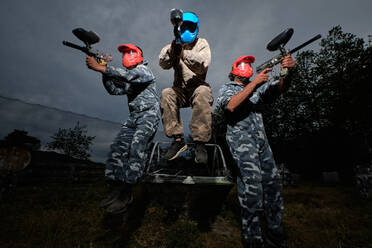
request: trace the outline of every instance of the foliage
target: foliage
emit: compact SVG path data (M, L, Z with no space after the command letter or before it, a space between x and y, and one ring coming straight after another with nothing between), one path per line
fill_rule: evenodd
M72 157L80 159L87 159L90 157L89 150L91 144L95 137L96 136L87 136L87 125L81 125L78 121L74 128L64 129L59 128L58 132L56 132L51 138L54 140L47 144L47 149L54 150L60 150L65 154Z
M339 150L338 155L342 154L343 149L340 145L354 145L346 153L350 155L348 162L356 164L369 161L372 153L372 101L372 86L371 82L372 76L372 48L365 46L363 40L350 33L344 33L339 25L330 30L327 36L321 40L319 51L305 51L296 55L296 69L293 74L292 83L288 91L275 102L266 108L264 112L266 130L273 144L280 147L291 144L298 150L302 146L305 150L306 156L313 157L323 150L335 147ZM284 158L279 158L286 162L294 155L289 155ZM327 140L332 140L326 146L322 147Z
M5 145L16 146L24 146L29 147L35 150L39 149L40 147L40 141L39 139L35 137L29 136L27 131L15 129L10 133L1 141L1 144Z

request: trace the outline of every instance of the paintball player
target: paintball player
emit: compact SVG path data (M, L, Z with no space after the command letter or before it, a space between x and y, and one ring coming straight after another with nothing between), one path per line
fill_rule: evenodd
M183 136L184 132L179 109L192 106L192 114L190 124L191 136L196 144L195 157L195 162L206 164L208 159L205 143L209 141L211 137L211 118L213 98L211 87L205 82L207 71L211 61L211 52L208 42L204 39L198 37L199 23L198 17L194 13L186 12L182 14L182 23L179 30L179 42L175 39L172 43L165 46L161 51L159 57L159 64L164 69L174 68L174 80L172 88L167 88L162 91L161 102L162 121L167 137L173 138L173 142L165 155L166 159L171 160L175 158L183 151L187 149Z
M125 212L132 200L132 188L142 175L148 158L149 146L157 130L160 119L160 114L159 97L156 92L154 75L143 58L142 50L137 46L130 44L125 44L118 47L119 52L123 55L122 63L125 68L117 68L103 64L99 64L94 58L87 56L86 61L88 68L102 73L102 79L105 88L110 95L127 95L130 114L128 119L122 126L117 136L113 142L106 164L105 176L110 186L110 193L100 204L107 212L115 214Z
M274 81L268 81L267 73L272 68L266 68L252 80L253 71L251 65L255 60L253 56L242 56L234 62L228 78L232 81L223 85L219 92L213 120L219 123L225 123L226 141L233 158L238 168L237 184L238 190L238 198L241 206L242 224L242 235L244 247L263 247L263 241L260 228L259 216L264 216L267 222L268 230L266 241L274 247L288 247L282 224L283 210L282 188L280 175L274 160L272 152L267 139L259 106L273 100L288 88L290 82L291 70L296 62L288 55L281 60L281 68L289 68L286 76Z

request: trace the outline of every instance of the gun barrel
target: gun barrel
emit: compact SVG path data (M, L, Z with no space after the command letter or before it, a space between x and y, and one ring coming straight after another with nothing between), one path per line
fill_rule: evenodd
M83 51L84 49L84 47L77 45L67 41L63 41L63 43L62 41L63 45L76 49Z
M290 51L289 53L291 54L301 49L311 43L320 38L321 38L321 35L319 34L315 36L314 37L307 41L295 48L291 50Z
M79 50L83 52L89 56L95 56L95 54L91 52L90 51L88 48L81 46L77 45L67 41L63 41L63 43L62 41L63 45Z

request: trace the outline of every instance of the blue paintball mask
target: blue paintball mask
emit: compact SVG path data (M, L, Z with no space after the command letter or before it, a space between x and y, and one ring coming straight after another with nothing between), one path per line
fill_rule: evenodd
M188 12L185 13L184 12L182 17L183 21L180 27L180 36L182 43L192 43L196 38L198 34L199 24L199 19L194 13Z

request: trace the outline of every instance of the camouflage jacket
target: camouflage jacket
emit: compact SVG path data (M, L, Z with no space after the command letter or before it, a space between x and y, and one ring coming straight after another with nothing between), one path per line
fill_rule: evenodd
M254 90L250 97L248 98L233 112L227 111L227 105L233 96L239 93L243 88L245 87L234 82L230 82L223 85L219 92L216 107L213 113L213 131L215 135L219 137L224 136L228 133L236 133L243 130L255 130L264 131L263 122L260 108L263 104L273 101L280 93L278 87L279 80L263 84Z
M147 65L147 61L144 61L144 63L139 65L133 69L129 70L125 68L116 68L108 65L102 79L104 86L110 95L127 95L128 99L128 104L130 112L141 112L155 106L155 105L159 105L159 97L156 90L155 85L155 79L151 70Z
M190 44L184 44L183 47L184 56L174 68L174 86L181 88L192 88L204 83L205 81L208 68L211 62L211 53L209 45L207 41L202 38L198 38L196 41ZM159 57L159 65L164 69L169 69L173 67L173 62L174 58L171 55L171 44L167 44L161 51Z

